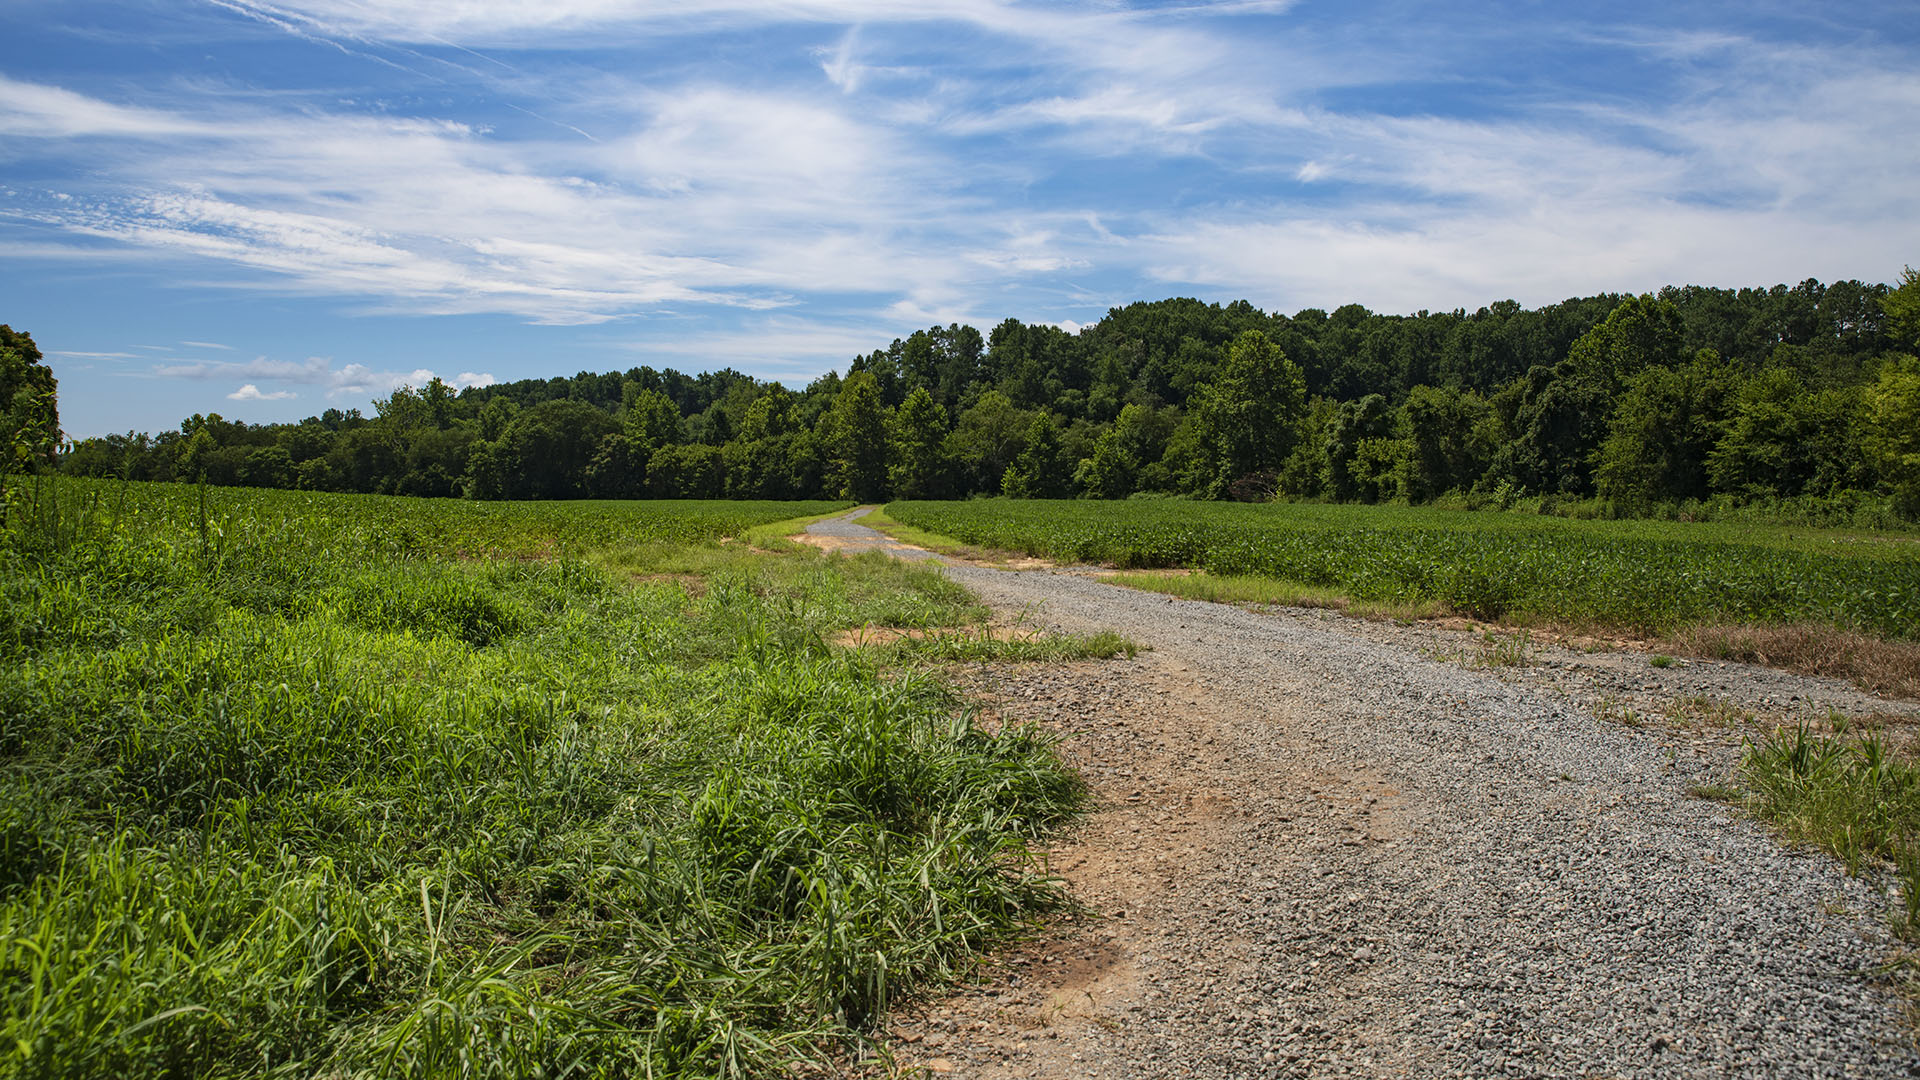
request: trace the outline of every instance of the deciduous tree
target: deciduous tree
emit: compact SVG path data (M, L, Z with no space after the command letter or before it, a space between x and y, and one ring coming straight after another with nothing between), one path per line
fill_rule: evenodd
M890 457L888 477L894 497L905 499L934 499L946 497L950 492L951 464L946 452L947 413L925 386L914 389L894 413L889 423Z
M30 335L0 323L0 471L29 471L51 464L59 444L60 434L57 405L57 382Z
M863 502L882 501L887 493L888 440L885 412L876 380L870 372L855 372L844 381L827 416L825 424L830 472L829 482L839 496Z

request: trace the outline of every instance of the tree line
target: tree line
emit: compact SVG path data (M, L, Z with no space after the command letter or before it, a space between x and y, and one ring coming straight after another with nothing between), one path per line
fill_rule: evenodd
M1603 501L1622 513L1705 500L1876 500L1911 518L1920 510L1920 275L1908 268L1897 285L1816 282L1734 290L1684 285L1642 295L1602 294L1529 309L1507 300L1477 310L1383 316L1357 305L1285 315L1182 298L1130 304L1077 331L1007 319L985 334L959 323L916 332L795 390L728 369L694 376L646 367L454 390L438 380L393 392L371 411L332 409L298 423L251 425L196 413L175 431L81 439L62 448L57 468L78 475L488 499L647 498L950 498L980 495L1111 498L1158 494L1211 498L1500 503L1526 498Z

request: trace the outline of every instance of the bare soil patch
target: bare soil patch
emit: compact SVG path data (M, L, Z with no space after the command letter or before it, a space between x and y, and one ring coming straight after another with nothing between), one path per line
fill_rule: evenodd
M1053 923L1032 941L995 959L980 986L897 1017L891 1031L898 1074L958 1072L980 1077L1070 1077L1097 1073L1101 1055L1084 1042L1088 1033L1120 1031L1145 1006L1142 958L1160 947L1157 932L1179 915L1178 897L1197 858L1214 858L1229 848L1227 824L1238 810L1225 752L1215 730L1221 718L1203 705L1205 692L1176 666L1145 657L1130 661L1033 667L997 665L962 672L963 687L989 710L984 725L994 731L1011 719L1036 720L1067 736L1062 753L1089 781L1096 809L1048 850L1049 867L1088 910Z

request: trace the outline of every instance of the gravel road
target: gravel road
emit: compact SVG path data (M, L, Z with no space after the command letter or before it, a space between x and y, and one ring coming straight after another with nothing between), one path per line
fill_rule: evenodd
M1536 1076L1544 1077L1915 1076L1920 1069L1903 1003L1875 973L1893 953L1883 894L1820 853L1789 850L1735 809L1688 794L1695 786L1728 781L1746 724L1838 711L1914 715L1914 704L1872 700L1842 684L1732 664L1683 663L1655 670L1643 655L1533 646L1524 665L1480 666L1468 632L1362 621L1304 609L1246 610L1113 587L1084 572L1011 572L955 564L947 570L999 611L1062 630L1116 629L1151 648L1137 660L1097 664L977 667L961 674L995 721L1039 721L1066 734L1063 751L1092 782L1100 808L1051 852L1055 868L1092 911L1004 959L983 983L899 1020L892 1045L903 1067L979 1077ZM858 524L824 523L856 547Z

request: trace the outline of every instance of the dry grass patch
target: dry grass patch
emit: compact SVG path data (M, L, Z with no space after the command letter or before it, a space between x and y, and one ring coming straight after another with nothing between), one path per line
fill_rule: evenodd
M1356 599L1337 589L1260 576L1216 575L1203 571L1182 569L1130 570L1101 575L1103 579L1122 586L1217 603L1282 606L1331 609L1362 618L1386 620L1431 620L1447 614L1445 606L1436 601L1383 601Z
M1090 634L1052 633L1019 622L955 627L916 628L885 626L865 626L841 632L827 639L831 645L848 649L872 648L901 661L1061 661L1134 657L1141 646L1109 630Z
M1706 624L1651 638L1601 623L1542 618L1522 612L1497 621L1468 617L1438 601L1396 602L1357 600L1334 588L1258 576L1223 575L1180 569L1123 571L1099 575L1105 580L1128 587L1217 603L1323 608L1374 620L1421 621L1447 630L1461 630L1484 637L1495 627L1523 633L1530 629L1545 641L1584 651L1646 651L1654 667L1670 667L1673 656L1743 662L1805 674L1846 679L1867 692L1920 701L1920 643L1878 637L1825 624L1804 623L1781 626ZM1489 655L1490 667L1507 661L1503 655Z
M1683 655L1758 664L1806 674L1847 679L1871 693L1920 700L1920 643L1884 639L1824 625L1750 626L1710 624L1679 631L1660 642L1661 647Z
M904 640L919 641L934 637L960 635L1000 642L1023 640L1037 636L1031 628L989 625L981 626L927 628L923 627L865 626L848 629L827 638L829 644L841 648L856 648L888 645Z
M1693 728L1732 729L1742 728L1754 723L1755 713L1741 708L1731 701L1705 694L1693 694L1676 697L1666 708L1666 718L1677 726Z

